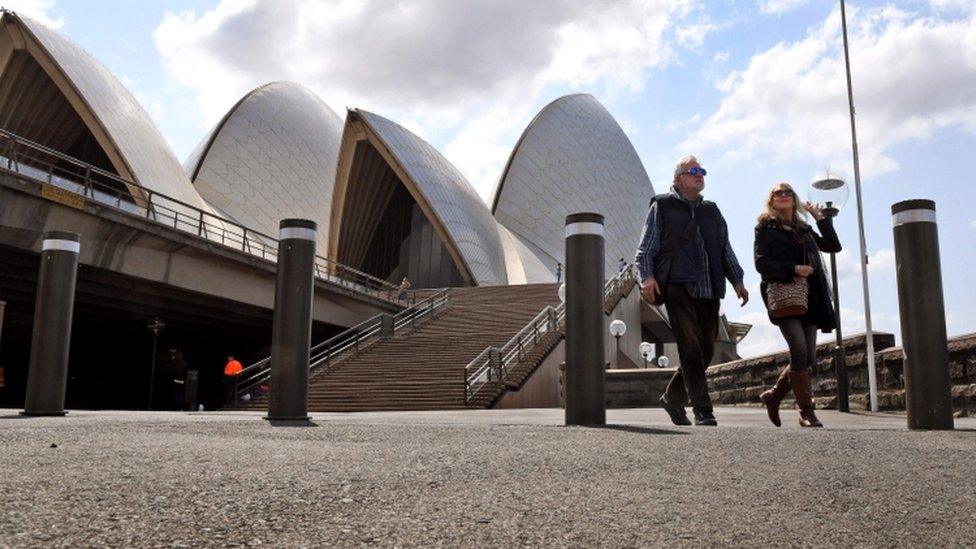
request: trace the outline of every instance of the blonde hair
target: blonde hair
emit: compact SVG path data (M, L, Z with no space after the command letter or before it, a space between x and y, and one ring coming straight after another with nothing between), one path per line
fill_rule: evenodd
M762 224L769 221L778 221L800 227L806 226L804 219L806 213L801 206L799 197L793 188L787 182L780 182L771 187L764 202L762 210L758 217L758 223ZM782 219L778 213L773 207L774 193L779 190L788 190L792 193L794 202L792 214L789 219Z

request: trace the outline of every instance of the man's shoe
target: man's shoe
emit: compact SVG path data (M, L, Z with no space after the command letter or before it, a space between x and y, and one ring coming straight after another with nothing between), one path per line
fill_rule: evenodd
M694 409L695 425L700 426L717 426L717 421L713 414L712 410L708 409Z
M692 425L691 421L688 418L684 407L670 404L663 396L660 401L660 402L669 415L673 424L680 426L687 426Z

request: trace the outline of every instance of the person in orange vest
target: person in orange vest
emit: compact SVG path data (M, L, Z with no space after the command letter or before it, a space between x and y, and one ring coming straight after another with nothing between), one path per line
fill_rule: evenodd
M228 354L227 358L227 362L224 368L224 374L223 378L224 388L225 405L232 403L235 398L238 379L243 369L241 364L232 354Z

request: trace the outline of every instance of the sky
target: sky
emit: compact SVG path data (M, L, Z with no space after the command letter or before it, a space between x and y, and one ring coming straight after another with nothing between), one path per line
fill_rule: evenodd
M764 197L772 184L786 180L805 196L810 182L832 171L850 183L850 198L835 222L845 249L838 256L842 330L846 335L865 331L853 163L839 2L826 0L267 0L82 1L52 0L0 0L2 5L56 27L107 66L137 97L182 161L236 100L255 87L275 79L297 81L313 91L342 116L347 107L363 108L395 120L430 142L456 165L488 203L513 145L535 114L551 101L568 93L590 93L603 103L630 137L657 192L667 191L676 159L694 153L708 170L704 194L723 210L753 300L743 308L730 296L722 303L729 320L754 324L738 351L745 357L782 349L782 338L765 316L752 259L753 228ZM901 334L890 205L905 199L926 198L936 201L948 336L976 332L976 293L967 285L976 262L976 178L968 171L976 152L976 0L852 0L847 6L873 330Z

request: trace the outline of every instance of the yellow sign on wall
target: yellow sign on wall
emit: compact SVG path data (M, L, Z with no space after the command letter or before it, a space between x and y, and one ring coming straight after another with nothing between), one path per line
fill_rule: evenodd
M42 184L42 197L52 201L60 203L73 208L84 209L86 201L85 197L63 188L48 184Z

